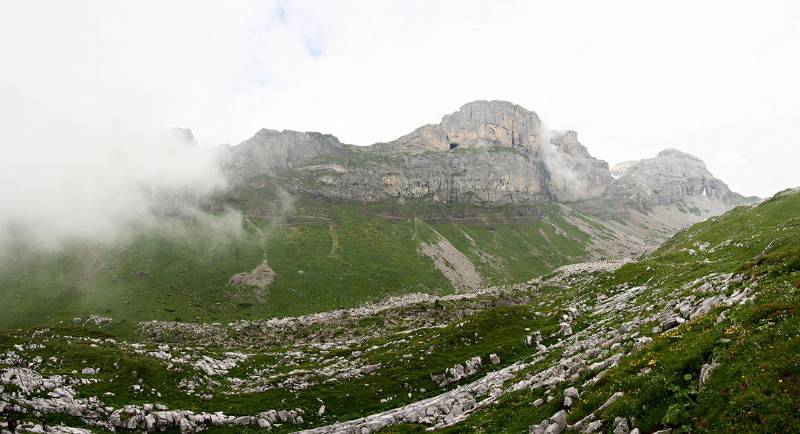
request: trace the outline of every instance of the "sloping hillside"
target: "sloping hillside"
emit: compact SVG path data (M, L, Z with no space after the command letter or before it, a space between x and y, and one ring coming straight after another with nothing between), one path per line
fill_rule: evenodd
M17 423L65 423L76 427L224 432L266 430L281 432L309 429L313 432L417 432L429 427L455 432L655 431L668 428L676 432L795 432L800 425L797 396L800 371L800 321L795 313L800 303L800 191L788 191L756 206L739 208L680 232L651 254L634 263L598 262L568 266L528 283L447 296L416 295L396 298L358 308L291 318L220 323L144 322L133 329L129 323L93 316L63 327L2 332L0 343L4 397L1 412Z
M525 208L497 208L453 207L424 203L363 204L325 201L298 196L278 198L272 186L235 191L224 198L224 205L243 209L247 214L232 213L189 217L134 231L130 236L116 242L90 242L76 240L54 251L42 251L22 242L6 247L0 267L0 301L15 308L0 311L0 326L52 324L95 313L133 321L153 319L226 321L233 319L302 314L354 306L388 296L416 292L440 294L469 291L489 285L524 281L562 265L583 260L593 255L607 257L639 251L646 244L637 238L624 245L624 232L601 224L579 211L551 204ZM262 287L240 284L231 277L257 269L264 262L275 274L271 283Z

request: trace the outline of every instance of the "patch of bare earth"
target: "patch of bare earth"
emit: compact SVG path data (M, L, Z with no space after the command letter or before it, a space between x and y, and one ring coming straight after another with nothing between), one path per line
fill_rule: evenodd
M479 288L482 283L482 278L468 258L451 244L447 239L441 239L434 244L422 242L419 247L419 251L433 260L435 266L451 283L458 290L474 290Z

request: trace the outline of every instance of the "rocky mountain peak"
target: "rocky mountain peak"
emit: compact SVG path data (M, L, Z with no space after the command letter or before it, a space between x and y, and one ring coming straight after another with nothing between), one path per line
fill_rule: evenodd
M251 138L227 150L224 160L226 167L240 176L251 176L255 174L271 173L274 169L285 168L290 168L314 158L335 153L341 150L343 145L334 135L315 132L301 132L290 130L279 131L271 129L262 128Z
M666 148L657 154L656 158L676 158L693 160L698 161L702 161L701 159L693 155L679 150L674 148Z
M539 142L542 135L542 126L541 121L537 114L513 103L495 100L491 101L480 100L465 104L456 112L443 117L440 125L444 129L451 141L465 147L518 146L528 146Z
M342 144L336 136L329 134L325 134L317 132L303 132L291 130L282 130L280 131L272 129L262 128L250 139L242 143L243 145L256 144L267 146L277 146L280 142L293 141L297 142L298 146L303 147L315 142L326 142L330 144Z
M715 177L700 158L678 150L669 148L660 152L653 158L621 163L610 171L617 179L614 190L621 196L647 206L664 205L697 198L719 202L727 206L737 205L746 201L743 197L731 191L725 183Z
M704 161L693 155L672 148L668 148L658 153L654 158L631 161L621 163L615 166L611 171L618 177L629 176L633 177L650 176L657 175L661 177L704 178L715 178L708 170Z
M439 124L428 124L394 141L375 145L380 149L397 152L409 152L446 151L457 148L475 148L508 147L532 148L541 143L543 132L541 120L535 113L511 102L495 100L490 101L480 100L466 103L457 111L444 116Z

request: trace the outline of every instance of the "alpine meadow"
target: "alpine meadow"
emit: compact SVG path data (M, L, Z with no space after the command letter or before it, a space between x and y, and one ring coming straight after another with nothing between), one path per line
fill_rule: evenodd
M798 176L800 8L790 2L531 2L501 1L251 2L22 2L0 0L0 80L0 298L0 433L22 433L424 433L800 433L800 180Z

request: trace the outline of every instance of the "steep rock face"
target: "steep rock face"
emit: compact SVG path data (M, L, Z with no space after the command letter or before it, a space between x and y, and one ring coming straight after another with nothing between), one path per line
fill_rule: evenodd
M392 142L372 145L369 151L385 155L404 155L402 163L386 170L372 168L384 181L383 193L391 196L418 197L430 196L435 200L451 202L468 202L495 205L549 201L574 201L600 197L613 181L606 163L591 156L588 151L579 141L575 131L547 131L537 114L522 107L505 101L474 101L464 105L456 112L444 116L440 124L424 126ZM362 173L344 177L345 186L354 179L364 179ZM368 189L376 184L368 182L360 187Z
M364 165L348 164L345 173L328 173L318 175L319 184L312 188L327 197L347 200L376 201L392 197L401 198L428 198L435 201L453 203L457 202L490 205L517 203L535 203L557 199L549 185L546 169L542 162L523 154L508 151L485 149L481 150L403 155L389 161L380 159L368 160Z
M701 198L722 203L731 206L745 203L746 199L730 190L726 184L712 175L702 160L689 154L673 149L666 149L653 158L623 163L615 167L612 171L618 177L613 189L613 194L625 200L649 206L666 205L693 198Z
M536 114L518 105L505 101L474 101L464 105L456 112L444 116L440 124L424 126L407 135L388 143L372 145L387 151L406 152L445 151L455 147L470 148L519 147L534 149L541 145L544 133L541 121Z
M331 198L366 201L382 200L388 197L427 198L437 201L497 205L551 201L567 202L600 197L613 181L606 163L593 158L577 140L577 136L572 131L554 137L550 143L543 145L535 152L522 148L497 146L493 147L457 148L448 151L385 154L378 148L352 148L339 165L326 171L320 169L320 165L310 165L307 169L316 172L318 184L310 189Z

